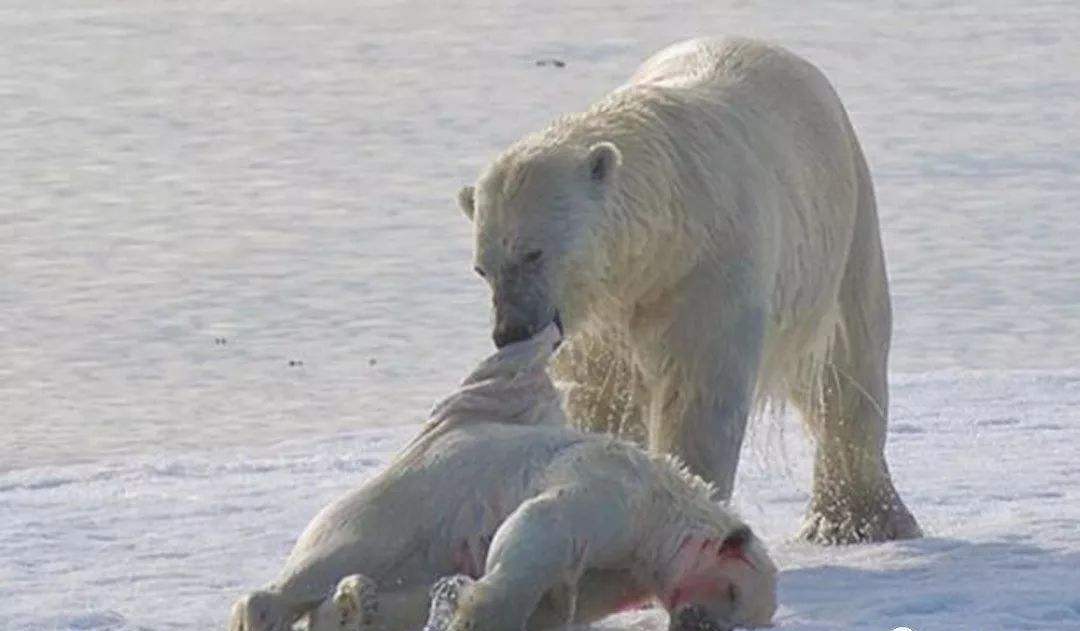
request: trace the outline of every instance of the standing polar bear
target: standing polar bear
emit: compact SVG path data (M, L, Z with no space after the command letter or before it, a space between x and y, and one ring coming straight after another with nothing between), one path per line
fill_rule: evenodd
M514 144L459 194L459 204L475 226L475 268L493 288L496 345L525 338L555 318L570 337L553 364L555 376L567 384L572 420L591 429L614 430L643 439L651 449L677 455L726 497L730 496L748 414L765 400L791 401L801 411L816 441L813 494L801 537L826 544L917 537L921 531L892 484L884 456L888 400L886 366L891 334L891 307L873 190L868 168L845 110L826 78L814 66L782 48L746 39L705 39L680 43L651 57L625 85L582 113L568 115Z

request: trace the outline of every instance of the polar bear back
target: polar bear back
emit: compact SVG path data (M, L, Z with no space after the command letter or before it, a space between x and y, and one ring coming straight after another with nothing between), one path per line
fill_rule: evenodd
M325 595L342 576L359 572L381 583L429 583L439 576L459 571L450 553L456 543L485 531L490 533L523 501L535 494L553 454L585 439L580 433L567 427L477 423L431 434L409 446L385 471L325 507L310 523L297 542L275 584L301 602Z
M633 74L625 87L636 85L652 85L701 89L726 88L724 100L743 95L750 95L759 100L769 100L771 94L790 103L794 99L801 108L810 104L798 94L805 91L813 93L817 101L837 106L830 112L838 122L843 119L843 110L838 97L825 76L812 64L782 47L759 40L740 37L718 37L693 39L673 45L655 54L644 62Z
M755 268L764 274L764 289L769 292L770 311L781 330L793 327L797 313L817 313L825 331L831 329L831 297L836 294L862 195L872 190L858 143L843 105L826 76L812 64L777 45L744 37L699 38L667 47L644 62L619 92L656 90L700 96L702 121L715 116L726 142L704 160L723 165L729 182L718 182L712 194L717 200L755 199L755 220L761 222L751 231L755 243L776 243L777 250L760 252ZM792 335L813 336L815 331L793 331ZM730 217L732 208L719 213Z

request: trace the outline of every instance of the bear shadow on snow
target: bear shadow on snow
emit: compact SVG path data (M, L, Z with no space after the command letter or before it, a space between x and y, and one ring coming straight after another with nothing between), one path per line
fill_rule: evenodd
M1039 629L1071 622L1080 626L1080 596L1075 585L1075 568L1080 566L1080 552L1058 552L1018 540L977 543L949 538L928 538L889 544L897 549L896 563L906 566L889 569L867 569L826 564L782 571L780 582L782 608L776 618L777 624L805 631L842 628L857 629L890 629L903 626L920 631L934 629ZM836 608L837 594L842 594L847 606ZM828 619L818 619L818 612L829 611Z

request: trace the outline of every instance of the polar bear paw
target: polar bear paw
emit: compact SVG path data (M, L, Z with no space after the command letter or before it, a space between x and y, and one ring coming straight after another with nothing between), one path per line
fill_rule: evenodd
M815 498L798 535L799 539L821 545L837 545L878 542L922 537L922 531L912 514L894 492L880 494L872 499L854 502L847 498L840 501L822 502Z
M430 590L431 602L428 620L423 631L450 631L452 623L464 590L469 587L475 582L471 577L464 575L454 575L439 579Z
M372 624L378 612L378 603L376 585L372 580L365 576L357 574L344 577L339 582L332 599L342 621L348 620L353 621L360 626L367 626Z
M359 574L353 574L342 578L338 583L332 596L326 599L311 615L309 621L309 631L359 631L373 627L379 609L376 585L370 578Z

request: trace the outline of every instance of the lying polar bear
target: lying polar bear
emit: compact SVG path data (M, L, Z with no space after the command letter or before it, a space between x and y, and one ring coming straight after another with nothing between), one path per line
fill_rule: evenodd
M574 622L586 622L656 599L672 614L672 629L705 630L768 625L775 609L776 569L762 544L741 521L710 500L709 487L670 459L653 456L614 438L584 434L566 426L558 396L544 368L561 337L556 326L549 326L532 338L507 346L483 362L454 394L438 405L423 430L383 472L322 510L302 534L276 583L241 598L232 608L231 631L283 631L305 618L312 631L419 629L424 623L433 583L448 575L465 575L440 582L429 629L513 631L546 629Z

